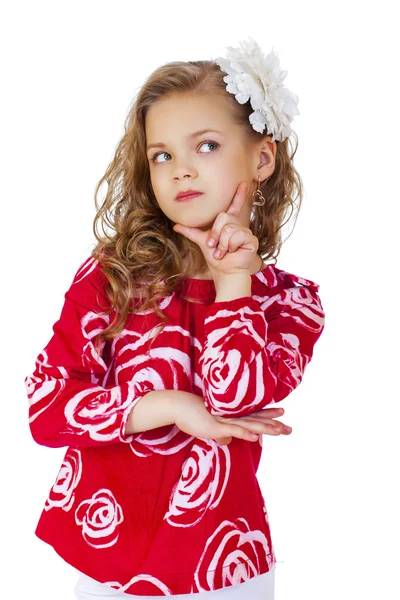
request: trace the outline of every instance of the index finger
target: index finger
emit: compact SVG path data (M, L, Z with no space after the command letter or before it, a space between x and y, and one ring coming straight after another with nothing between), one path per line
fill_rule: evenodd
M226 213L238 216L244 205L248 189L248 185L247 181L245 181L240 183L232 200L226 212Z

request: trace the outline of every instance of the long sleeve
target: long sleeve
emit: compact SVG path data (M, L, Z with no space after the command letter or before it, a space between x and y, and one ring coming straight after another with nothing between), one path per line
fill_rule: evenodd
M273 287L266 296L259 298L255 296L238 298L230 301L216 302L207 308L204 325L205 331L205 340L200 360L205 405L210 414L228 417L241 417L263 409L282 400L299 385L303 378L306 367L312 357L314 347L324 328L325 314L318 294L319 284L282 272L286 275L284 283Z
M119 385L106 385L112 364L110 345L103 341L99 355L96 351L94 337L109 324L110 315L101 315L99 296L102 300L103 311L106 297L103 287L104 276L98 266L98 261L90 257L79 268L67 293L59 319L53 326L53 336L36 358L34 371L24 378L29 404L29 424L32 437L38 444L50 447L75 446L101 446L118 442L131 443L134 435L124 435L125 427L131 409L140 398L153 388L143 381L139 370L134 372L131 379Z

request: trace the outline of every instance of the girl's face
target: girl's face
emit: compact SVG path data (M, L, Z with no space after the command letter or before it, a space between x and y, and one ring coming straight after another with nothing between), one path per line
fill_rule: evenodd
M234 122L224 101L217 97L210 98L200 94L175 94L157 101L147 112L145 127L146 131L147 149L151 182L156 199L162 211L172 222L208 230L213 224L218 214L227 210L241 181L249 181L249 188L247 202L239 217L245 226L249 226L251 211L251 199L252 185L259 160L245 139L241 128ZM178 193L191 188L204 193L186 202L178 202L175 198ZM202 130L209 130L196 136L192 134Z

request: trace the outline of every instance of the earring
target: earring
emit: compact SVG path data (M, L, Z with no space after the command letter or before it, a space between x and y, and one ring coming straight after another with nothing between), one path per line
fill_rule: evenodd
M263 201L257 202L258 201L253 201L253 206L263 206L265 203L265 198L262 194L261 190L260 189L260 177L258 177L258 188L257 190L253 192L252 196L255 197Z

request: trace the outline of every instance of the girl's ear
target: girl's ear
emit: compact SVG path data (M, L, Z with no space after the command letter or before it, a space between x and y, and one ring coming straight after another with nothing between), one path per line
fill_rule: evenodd
M258 162L257 168L258 174L262 183L271 176L275 169L276 142L272 142L268 141L262 143L259 147L259 153L257 157Z

